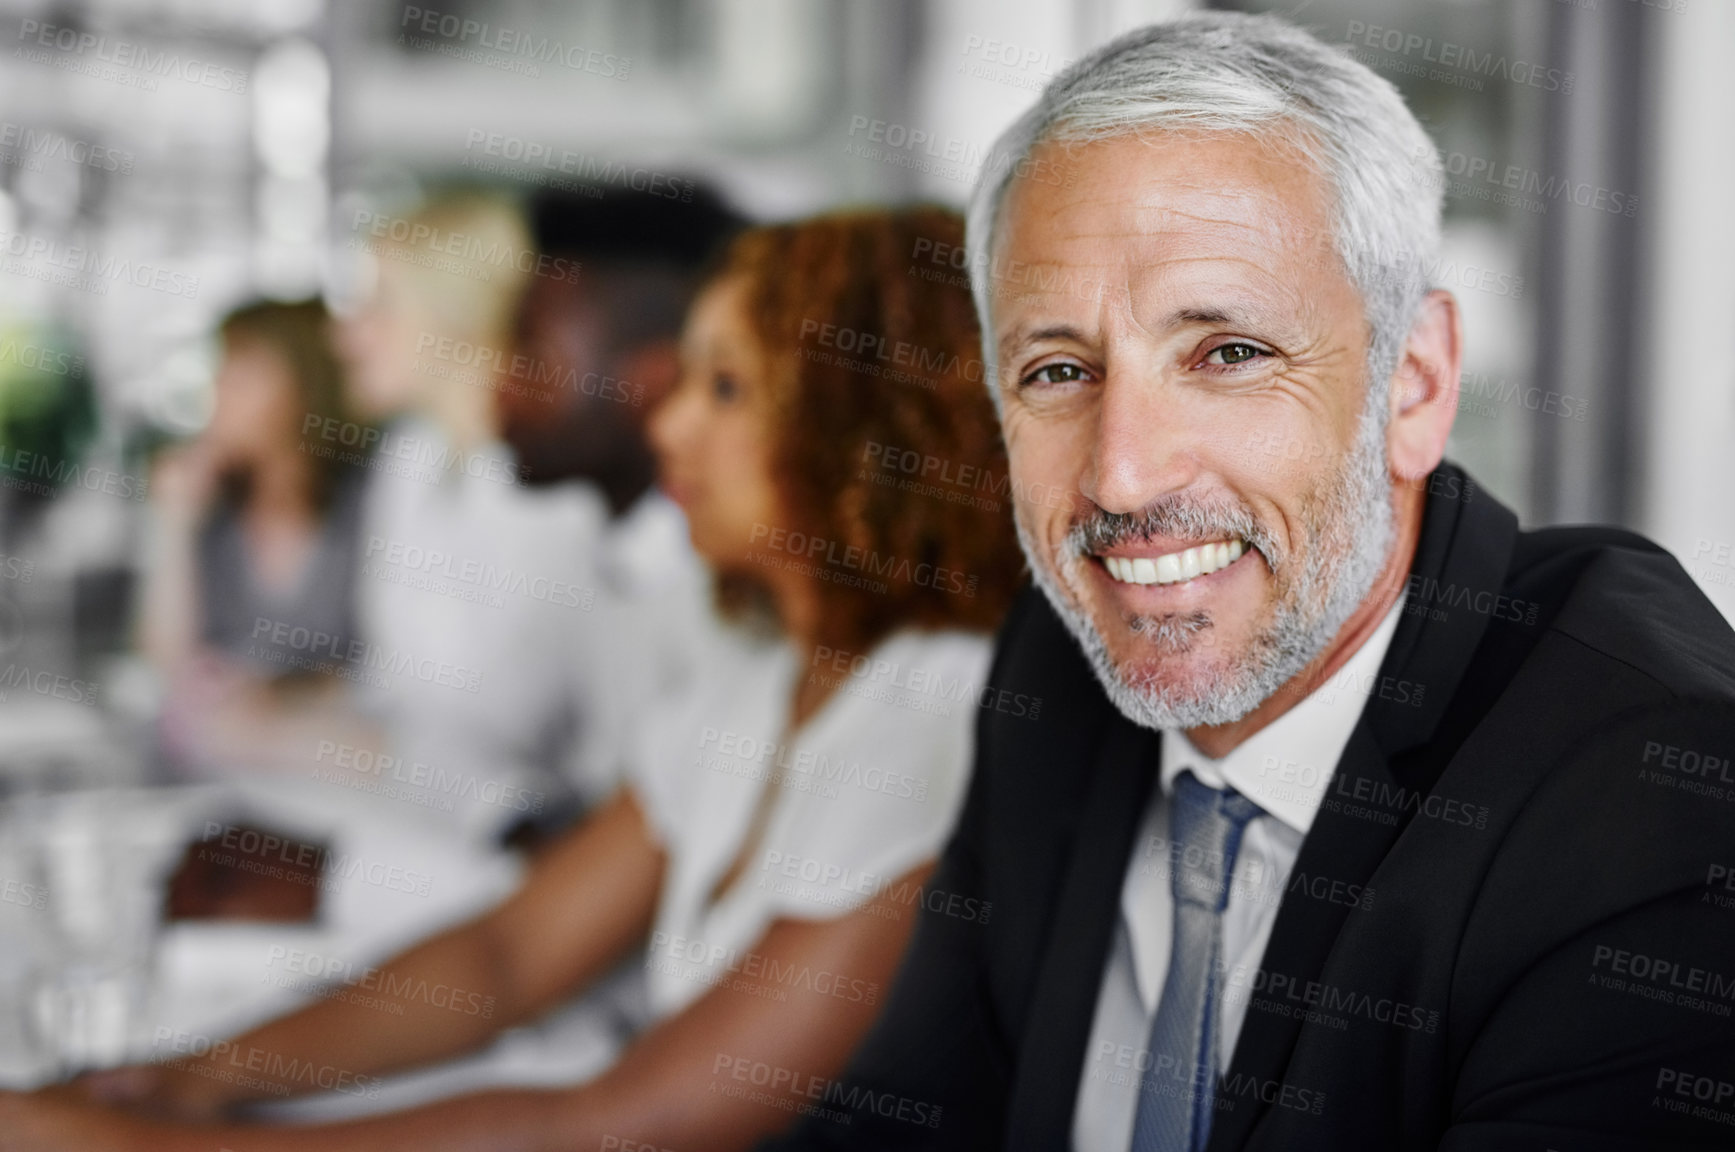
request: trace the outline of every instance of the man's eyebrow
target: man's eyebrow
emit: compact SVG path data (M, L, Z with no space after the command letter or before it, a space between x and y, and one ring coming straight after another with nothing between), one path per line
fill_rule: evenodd
M1048 340L1068 340L1084 342L1084 338L1080 330L1071 325L1059 324L1027 329L1023 327L1016 328L1000 342L1000 348L1007 349Z
M1210 307L1183 307L1170 312L1160 326L1168 328L1196 325L1239 327L1279 326L1279 320L1275 314L1260 309L1240 309L1228 310ZM1003 348L1053 339L1082 341L1084 337L1079 329L1071 325L1059 324L1026 329L1021 327L1011 332L1002 342Z
M1161 326L1169 328L1193 325L1244 328L1286 328L1292 326L1292 322L1284 320L1279 312L1263 307L1237 306L1227 308L1194 306L1175 309L1164 318Z
M1218 309L1206 308L1182 308L1171 313L1166 326L1172 327L1187 324L1200 324L1217 326L1230 325L1233 319L1230 313Z

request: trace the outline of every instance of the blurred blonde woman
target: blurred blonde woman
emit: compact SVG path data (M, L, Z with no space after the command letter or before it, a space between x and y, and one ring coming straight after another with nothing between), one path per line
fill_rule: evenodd
M610 722L601 690L575 681L569 649L607 647L594 603L594 542L607 513L599 496L578 484L531 491L520 484L522 469L500 434L500 398L512 379L492 368L508 363L515 312L528 283L537 275L577 276L576 266L539 259L516 205L494 194L460 192L439 196L408 216L366 216L355 236L376 269L374 289L363 305L338 325L338 346L348 369L352 407L381 425L370 445L358 609L363 637L382 657L440 671L429 677L399 675L367 694L387 752L440 778L478 781L471 793L515 798L505 805L452 796L462 831L487 840L534 811L559 809L570 792L568 754L582 732ZM591 742L590 763L571 766L576 774L610 772L619 756ZM356 438L321 428L310 437L341 450Z

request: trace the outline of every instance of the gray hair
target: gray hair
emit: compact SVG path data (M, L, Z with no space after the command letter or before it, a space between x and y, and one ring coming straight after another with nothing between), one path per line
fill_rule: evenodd
M988 379L999 405L998 368L990 311L995 241L1006 194L1015 178L1031 170L1030 155L1043 142L1085 142L1155 130L1256 133L1275 130L1278 140L1313 159L1335 190L1334 241L1339 260L1361 294L1370 330L1369 389L1383 395L1438 259L1443 182L1438 150L1392 85L1342 51L1275 16L1204 11L1130 32L1070 66L1048 85L1037 104L1002 134L988 153L967 217L967 251Z

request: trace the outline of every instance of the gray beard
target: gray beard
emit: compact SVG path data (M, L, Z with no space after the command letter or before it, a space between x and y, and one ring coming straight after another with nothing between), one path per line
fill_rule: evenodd
M1049 568L1015 508L1015 527L1035 581L1084 652L1111 702L1133 723L1152 729L1224 725L1245 717L1308 666L1334 638L1368 595L1386 562L1395 530L1385 452L1386 399L1383 389L1370 389L1351 456L1302 517L1310 535L1294 558L1285 555L1277 539L1243 507L1171 496L1128 516L1096 511L1073 526L1062 545L1058 566L1072 577L1065 581ZM1117 541L1145 539L1155 534L1201 540L1239 537L1263 556L1277 584L1271 618L1246 648L1176 684L1117 665L1095 624L1066 589L1079 584L1092 553ZM1214 624L1208 612L1128 617L1127 627L1144 639L1142 659L1169 653L1181 656L1208 641Z

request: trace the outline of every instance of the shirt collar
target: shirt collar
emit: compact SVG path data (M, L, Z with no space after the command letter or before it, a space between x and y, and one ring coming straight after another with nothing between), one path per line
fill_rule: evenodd
M638 596L654 589L667 588L676 577L691 574L699 568L691 547L687 523L679 506L653 487L617 516L608 519L602 527L603 543L598 563L603 576L616 591Z
M1376 630L1335 674L1287 711L1218 760L1202 755L1180 729L1162 730L1160 784L1165 797L1173 794L1173 782L1183 770L1192 770L1200 781L1216 788L1232 787L1303 836L1310 829L1330 778L1349 741L1367 699L1379 690L1379 672L1407 601L1407 590L1394 604Z

